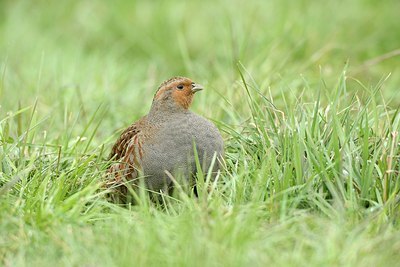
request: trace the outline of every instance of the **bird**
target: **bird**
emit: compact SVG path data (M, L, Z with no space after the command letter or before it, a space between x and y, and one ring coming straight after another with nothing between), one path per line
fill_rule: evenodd
M179 176L187 183L194 187L196 183L194 178L197 171L196 162L196 152L203 171L207 171L212 167L213 178L220 169L224 151L224 144L223 139L217 127L210 121L196 114L189 110L195 94L205 88L188 78L176 76L162 82L154 95L151 107L148 113L125 129L112 147L109 159L112 163L108 170L108 185L115 189L124 203L128 194L126 182L137 188L142 177L145 187L152 192L171 194L174 187L174 179Z

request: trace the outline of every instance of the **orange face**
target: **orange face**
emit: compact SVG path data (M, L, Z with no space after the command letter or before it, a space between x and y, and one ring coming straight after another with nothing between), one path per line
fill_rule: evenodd
M165 99L172 98L176 104L184 108L184 109L188 109L192 102L194 93L203 89L203 87L191 81L190 79L182 77L176 77L171 79L170 79L162 84L161 85L154 98L155 101Z

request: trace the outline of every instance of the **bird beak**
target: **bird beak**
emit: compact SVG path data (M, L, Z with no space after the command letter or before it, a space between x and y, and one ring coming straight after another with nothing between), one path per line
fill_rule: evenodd
M205 88L201 85L195 83L193 84L192 85L192 92L195 93L204 89Z

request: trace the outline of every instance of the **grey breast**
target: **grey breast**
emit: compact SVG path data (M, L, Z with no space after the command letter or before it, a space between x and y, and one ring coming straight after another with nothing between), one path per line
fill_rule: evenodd
M147 185L154 190L158 191L168 186L171 182L165 172L165 169L175 176L180 176L186 179L190 179L191 174L195 172L194 144L196 148L202 168L206 172L209 168L215 153L221 157L223 153L223 140L218 130L214 124L202 117L190 112L188 112L173 117L161 124L153 138L146 143L143 147L144 154L142 164L143 171L146 178ZM214 166L214 170L218 169L218 162Z

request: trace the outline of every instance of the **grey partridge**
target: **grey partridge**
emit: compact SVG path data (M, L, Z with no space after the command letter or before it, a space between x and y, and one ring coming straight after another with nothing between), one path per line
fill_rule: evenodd
M162 83L155 94L149 113L128 127L120 136L112 148L110 157L115 163L108 169L109 184L121 190L117 191L126 195L127 191L124 182L129 182L133 185L138 185L138 178L142 177L147 188L154 192L167 192L174 186L171 177L180 176L190 184L194 185L193 176L196 172L194 144L203 170L208 171L215 154L219 160L223 153L223 140L216 126L208 120L188 110L196 93L204 88L186 77L174 77ZM220 165L217 160L213 167L213 174L217 171Z

